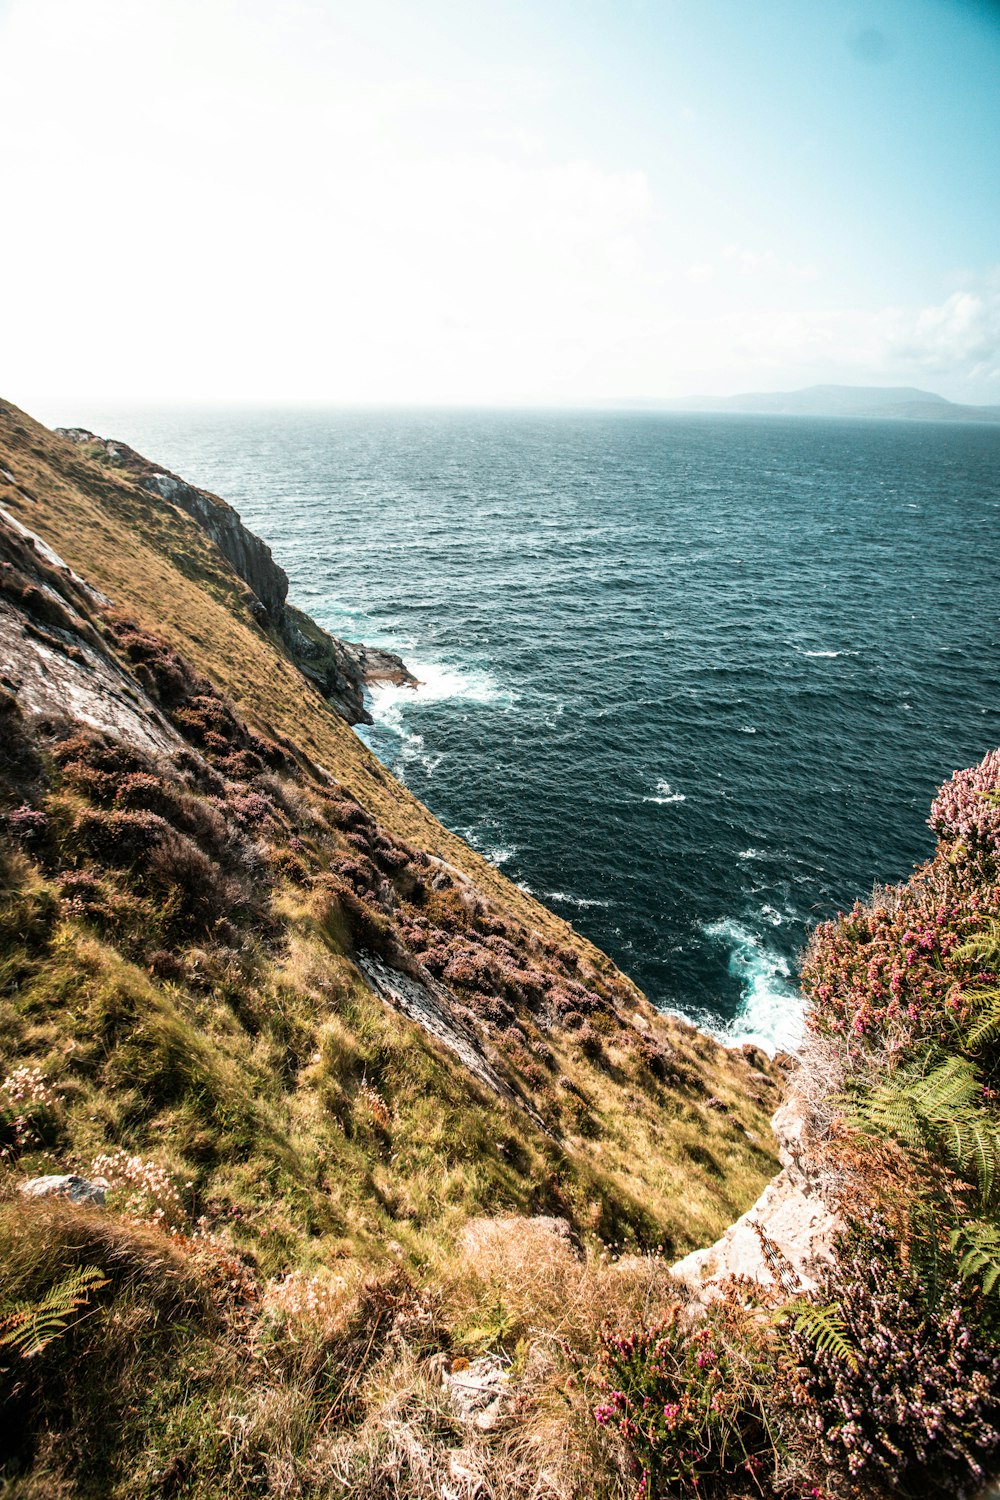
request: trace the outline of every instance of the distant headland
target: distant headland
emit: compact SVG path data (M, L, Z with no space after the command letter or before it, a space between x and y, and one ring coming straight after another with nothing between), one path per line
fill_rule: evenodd
M910 387L876 387L831 384L812 386L794 391L762 393L747 393L721 398L685 398L663 403L665 408L675 411L697 411L740 414L900 420L971 422L1000 422L1000 405L977 406L955 403L937 394Z

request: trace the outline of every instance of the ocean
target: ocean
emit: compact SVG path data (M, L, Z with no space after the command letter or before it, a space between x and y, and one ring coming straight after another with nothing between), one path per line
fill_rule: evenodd
M401 651L423 686L375 690L366 743L445 823L606 950L658 1005L683 1013L727 1039L794 1047L802 1021L795 962L812 926L885 882L903 879L933 848L925 817L935 785L1000 742L1000 427L642 413L433 411L118 411L65 413L229 499L289 573L291 599L334 633Z

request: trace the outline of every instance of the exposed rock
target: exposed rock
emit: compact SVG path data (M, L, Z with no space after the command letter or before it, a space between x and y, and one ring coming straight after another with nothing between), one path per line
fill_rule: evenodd
M456 1013L454 996L427 972L419 978L390 967L371 953L358 957L358 964L371 986L387 1001L453 1052L478 1080L509 1103L526 1112L545 1134L551 1136L551 1132L528 1100L501 1078L484 1054L474 1033Z
M24 1196L32 1198L64 1197L75 1203L104 1205L110 1185L106 1179L99 1177L91 1180L75 1174L41 1176L28 1180L20 1185L20 1191Z
M485 1355L470 1361L456 1358L443 1376L443 1383L452 1405L460 1417L475 1424L480 1430L489 1431L495 1427L502 1416L504 1400L511 1375L509 1363L497 1355Z
M384 649L338 640L287 602L288 577L275 561L268 546L244 525L237 511L222 499L153 464L124 443L101 438L83 428L58 428L56 433L117 468L127 470L143 488L185 512L206 532L235 572L253 593L249 611L262 628L274 630L293 662L350 724L373 722L364 702L365 683L390 683L415 687L419 685L399 656Z
M388 650L359 643L342 641L343 648L356 662L365 682L371 684L383 683L416 688L420 682L409 672L400 656Z
M773 1116L772 1127L777 1138L782 1169L747 1212L731 1225L714 1245L691 1253L672 1266L672 1274L689 1288L695 1301L706 1304L720 1295L724 1281L732 1277L743 1277L768 1287L779 1283L788 1294L816 1289L814 1272L820 1263L832 1261L834 1242L843 1225L829 1198L830 1184L815 1166L809 1147L807 1118L794 1091Z
M0 682L16 695L23 713L43 717L70 717L125 740L156 756L182 749L184 742L138 685L111 656L87 617L89 603L106 601L69 569L52 549L0 509Z

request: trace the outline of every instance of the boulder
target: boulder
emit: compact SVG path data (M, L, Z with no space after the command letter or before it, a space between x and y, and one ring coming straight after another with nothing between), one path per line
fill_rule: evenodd
M485 1355L470 1361L457 1358L443 1375L443 1383L452 1406L462 1419L473 1423L481 1430L488 1431L495 1427L502 1414L503 1403L511 1373L508 1363L497 1355Z
M35 1198L64 1197L75 1203L104 1205L110 1185L105 1178L88 1179L74 1174L53 1174L30 1179L21 1184L20 1191L26 1197Z

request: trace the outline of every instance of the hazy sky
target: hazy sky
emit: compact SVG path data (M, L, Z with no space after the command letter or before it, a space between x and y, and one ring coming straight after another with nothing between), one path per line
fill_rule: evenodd
M1000 6L958 0L354 0L0 0L0 129L2 172L0 393L62 416L66 399L301 402L577 402L780 388L827 380L922 385L958 399L1000 403Z

